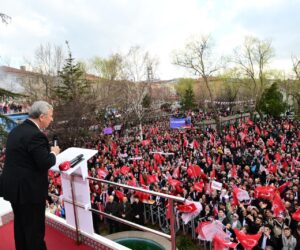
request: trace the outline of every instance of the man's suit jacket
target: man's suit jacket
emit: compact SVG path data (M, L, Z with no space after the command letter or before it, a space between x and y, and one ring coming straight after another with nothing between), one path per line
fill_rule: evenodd
M279 244L276 244L276 241L274 237L272 236L271 235L269 239L267 239L266 244L266 246L272 246L275 250L280 249L282 248L277 245ZM254 247L254 250L262 250L261 246L263 241L264 235L263 233L260 238L256 247Z
M0 183L2 190L1 189L3 198L13 203L23 204L28 203L44 203L48 193L48 169L54 165L56 161L56 158L54 154L50 152L50 148L48 140L45 134L41 132L37 126L30 120L25 120L24 122L12 130L8 136L6 148L6 157L3 172Z

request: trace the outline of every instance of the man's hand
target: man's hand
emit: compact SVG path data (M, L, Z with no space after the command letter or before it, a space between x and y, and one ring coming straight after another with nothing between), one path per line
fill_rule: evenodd
M59 146L52 146L51 148L51 152L52 152L56 155L60 153L60 149Z

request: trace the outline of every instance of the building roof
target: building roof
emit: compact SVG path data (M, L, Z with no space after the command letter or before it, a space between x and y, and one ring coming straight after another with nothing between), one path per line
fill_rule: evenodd
M5 73L21 74L23 75L26 74L35 74L34 72L28 71L24 68L26 67L22 68L19 68L21 69L5 66L0 66L0 71L4 72Z

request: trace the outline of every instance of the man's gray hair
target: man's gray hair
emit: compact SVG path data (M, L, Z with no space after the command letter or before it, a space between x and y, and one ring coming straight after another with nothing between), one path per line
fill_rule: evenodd
M29 117L33 119L36 119L40 117L40 115L45 114L47 114L50 109L53 109L52 105L45 101L37 101L33 103L28 112Z

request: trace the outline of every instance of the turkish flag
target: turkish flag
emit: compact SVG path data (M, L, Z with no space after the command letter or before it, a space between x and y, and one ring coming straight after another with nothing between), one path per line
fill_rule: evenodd
M187 174L191 177L196 177L201 175L202 171L200 167L196 165L192 166L190 166L187 170Z
M235 205L238 205L238 201L248 200L250 199L249 195L247 191L236 187L234 187L233 190L233 198Z
M195 182L194 185L194 190L201 192L203 192L204 184L204 182Z
M244 140L247 135L247 134L242 131L238 134L240 135L242 142Z
M231 177L237 177L237 171L236 166L234 163L232 166L231 173Z
M214 247L213 249L216 250L227 250L228 248L232 248L234 249L238 244L239 243L231 242L229 241L224 239L217 235L215 235L213 239L214 245L213 243Z
M274 145L274 141L273 138L269 138L267 141L268 146L273 146Z
M148 201L150 199L150 195L146 193L139 191L135 191L135 195L136 195L138 196L140 201L142 202L144 201ZM143 187L144 189L148 189L144 186Z
M136 187L136 179L134 178L130 180L128 180L127 185L131 186Z
M143 146L149 145L151 141L149 140L143 140L142 143Z
M180 181L170 178L169 177L168 182L170 185L175 187L176 186L181 186L182 183Z
M138 145L136 145L135 152L136 157L138 154L139 156L139 150Z
M186 204L181 204L177 206L177 208L180 212L189 213L196 211L197 208L196 207L194 203L187 204L185 203Z
M294 213L292 214L292 218L297 221L300 221L300 208L298 208L298 210Z
M275 164L270 163L268 166L267 171L268 169L269 173L271 173L275 175L277 172L277 165Z
M259 126L255 126L255 131L260 137L261 132L259 128L257 127Z
M121 167L120 172L124 175L125 175L130 171L130 167L128 167L125 165Z
M199 222L199 223L196 229L195 228L195 232L198 234L198 238L202 240L206 240L206 236L203 231L203 228L207 227L210 228L210 227L212 223L213 222L207 221L203 221L205 222Z
M152 183L158 182L158 179L156 175L147 175L147 181L148 185Z
M230 135L226 135L225 138L225 139L227 142L231 142L232 141L232 137Z
M257 245L259 240L261 236L261 233L256 234L254 235L246 234L237 229L234 229L234 231L238 240L245 249L246 250L251 250Z
M210 165L212 164L212 160L210 156L208 154L206 157L207 164Z
M188 140L186 139L184 139L183 146L186 147L187 147L188 143Z
M200 202L195 202L189 201L187 200L183 206L189 206L184 208L183 209L187 212L183 212L181 216L182 220L185 223L183 224L188 224L188 222L192 220L192 219L197 217L202 210L202 206Z
M215 235L218 234L221 238L225 238L227 236L225 232L223 230L223 224L219 221L203 221L205 222L200 222L195 230L195 231L198 235L199 240L212 241Z
M115 190L115 193L117 197L119 200L120 201L122 202L124 197L125 197L124 193L118 190Z
M141 173L139 176L139 181L141 185L145 185L145 182L143 177Z
M278 152L276 152L275 157L275 159L278 161L276 162L280 162L281 158L281 154Z
M220 164L221 159L221 155L219 153L216 161L217 164Z
M107 170L99 168L97 171L97 174L100 179L105 179L106 175L107 177L108 171Z
M180 167L179 166L174 169L172 177L175 178L179 178L180 174L180 168L179 170Z
M162 158L160 154L154 154L153 158L154 158L157 163L160 164L162 163Z
M214 169L212 169L210 173L210 178L213 179L216 177L216 170Z
M194 148L198 150L200 145L199 144L196 139L195 141L194 139L193 144Z
M272 201L275 194L276 188L272 186L259 186L255 188L254 193L256 198L259 198L268 200Z
M273 211L275 216L277 217L278 216L286 210L285 205L280 197L278 193L277 192L274 196L273 200L272 211Z
M277 189L279 192L280 193L281 193L289 186L291 182L290 183L289 181L285 183L278 187Z
M253 126L254 125L253 121L249 119L248 122L247 122L249 126Z

